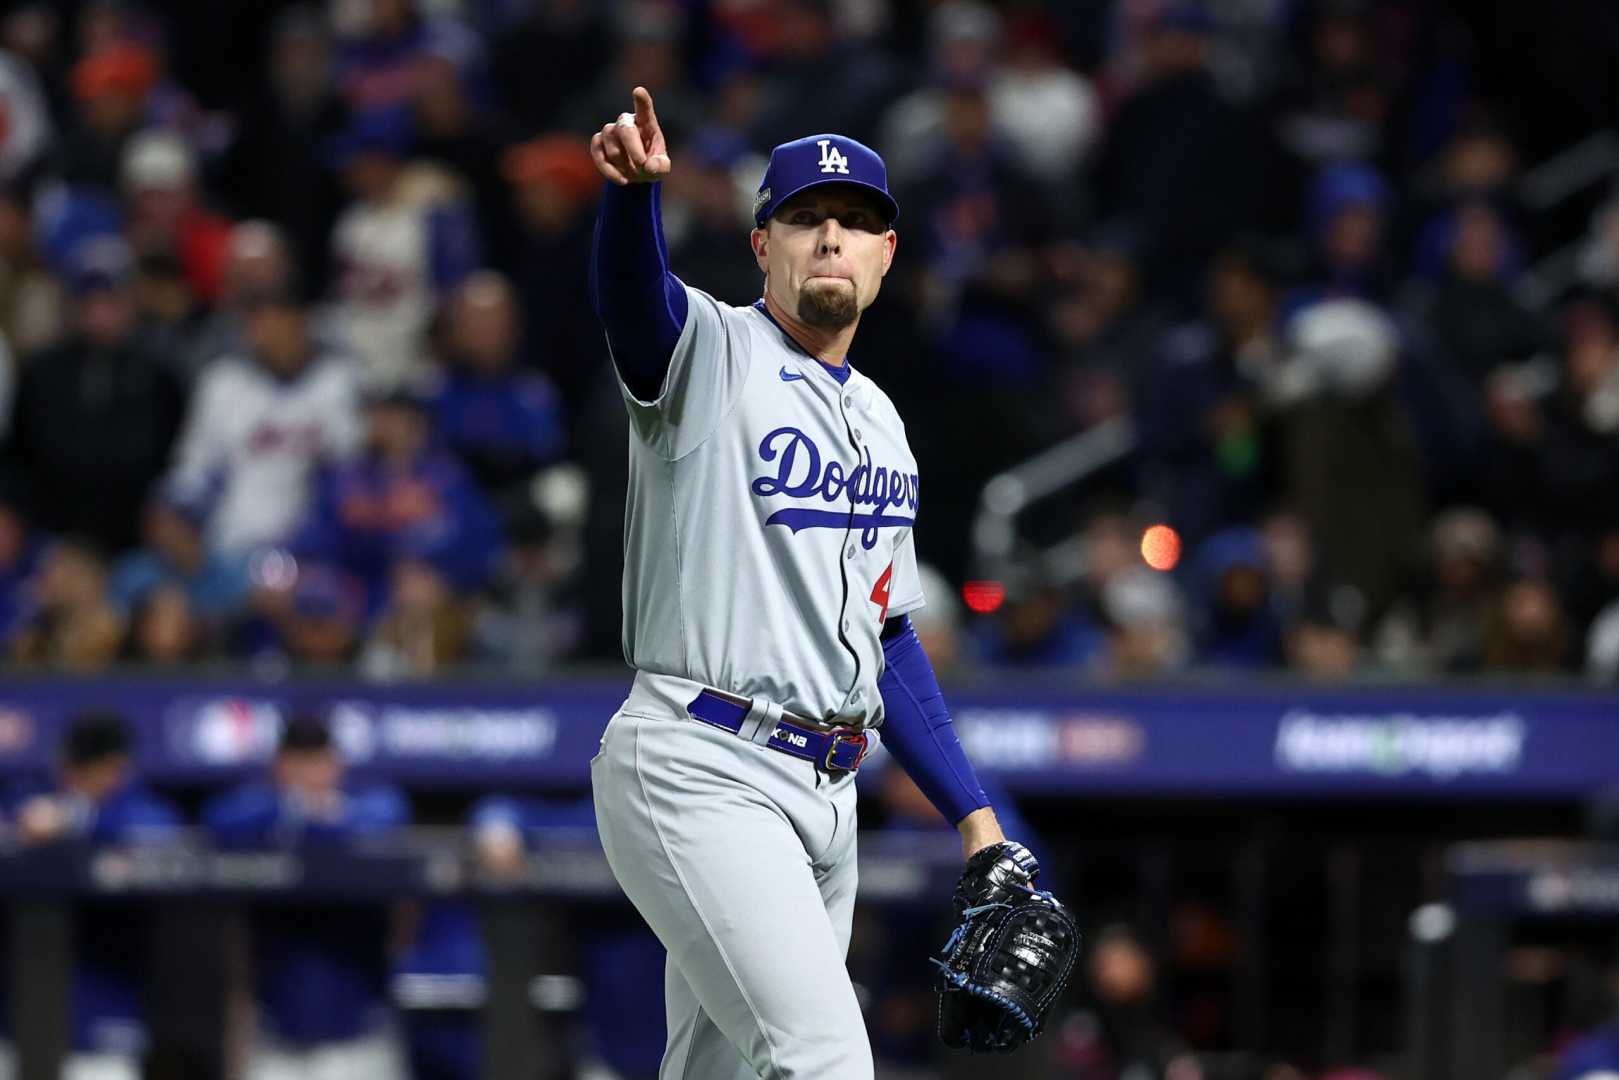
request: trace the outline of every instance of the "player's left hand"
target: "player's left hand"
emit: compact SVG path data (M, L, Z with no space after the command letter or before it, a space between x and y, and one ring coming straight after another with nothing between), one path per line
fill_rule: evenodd
M665 138L658 122L650 92L638 85L633 92L634 112L621 114L592 137L591 154L598 170L604 177L619 185L655 182L667 176L672 166Z
M969 861L952 899L960 921L943 950L943 959L932 961L941 970L937 988L940 997L939 1036L948 1046L978 1052L1011 1052L1038 1035L1052 1006L1064 990L1078 956L1080 936L1073 917L1052 894L1033 888L1040 869L1034 855L1021 844L1005 841L978 850Z

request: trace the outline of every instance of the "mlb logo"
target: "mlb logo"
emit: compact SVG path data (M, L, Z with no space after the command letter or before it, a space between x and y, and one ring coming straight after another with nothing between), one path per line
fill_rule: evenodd
M208 765L232 766L268 760L273 755L282 722L280 711L273 703L240 698L224 698L204 702L193 715L189 740L191 756Z

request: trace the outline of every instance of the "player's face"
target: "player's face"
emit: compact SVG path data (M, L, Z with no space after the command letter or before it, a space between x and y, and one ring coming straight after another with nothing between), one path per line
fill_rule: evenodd
M764 229L753 230L753 245L759 266L767 275L766 287L781 306L810 325L835 330L851 325L876 297L893 258L898 237L886 224L877 201L857 188L829 185L813 189L784 203Z

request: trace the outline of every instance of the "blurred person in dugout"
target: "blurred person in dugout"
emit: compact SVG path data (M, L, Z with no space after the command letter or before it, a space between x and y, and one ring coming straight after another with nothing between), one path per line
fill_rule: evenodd
M665 951L641 920L607 908L599 913L576 908L568 926L586 992L579 1016L583 1029L579 1052L581 1080L652 1080L657 1076L666 1041L664 999ZM483 880L496 886L520 882L529 874L529 853L544 850L547 842L567 844L570 833L592 847L596 842L595 806L591 797L576 800L524 798L492 794L475 804L468 821Z
M392 915L387 905L375 901L249 908L247 963L255 1015L243 1076L248 1080L404 1080L406 1071L387 996ZM409 810L403 794L391 786L346 778L343 759L324 718L300 713L287 720L268 775L219 796L204 809L203 820L219 847L234 849L345 847L354 841L386 835L408 824Z
M1125 924L1114 924L1098 932L1085 960L1091 1007L1068 1018L1057 1033L1066 1076L1087 1080L1203 1080L1205 1072L1164 1017L1155 960L1133 930Z
M73 844L95 847L166 843L175 839L181 822L178 812L139 784L134 771L130 733L119 715L100 711L82 713L71 720L58 753L54 777L45 782L21 784L7 794L4 813L5 829L21 847ZM62 1080L137 1080L148 1041L142 990L146 959L145 911L126 902L108 904L78 903L74 918L75 959L69 1001L70 1051L63 1068ZM0 1078L15 1076L9 1060L0 1059Z
M939 1071L940 1053L936 1031L937 998L930 985L913 977L939 949L952 930L932 896L858 908L849 968L862 994L879 1076L883 1080L932 1080L938 1076L1001 1075L963 1070L960 1060L950 1072ZM930 833L947 838L956 834L904 769L895 766L885 752L862 767L861 796L879 835L914 837ZM1004 828L1016 828L1018 835L1027 838L1056 884L1052 856L992 772L980 771L979 778L993 801ZM1023 1069L1031 1068L1024 1054ZM948 591L929 595L948 596Z

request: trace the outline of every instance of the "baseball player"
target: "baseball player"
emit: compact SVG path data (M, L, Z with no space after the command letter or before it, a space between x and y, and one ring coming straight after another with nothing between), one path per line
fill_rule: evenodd
M148 790L136 776L130 732L124 720L114 712L92 711L74 716L61 745L55 784L42 789L24 785L11 792L4 812L5 824L20 844L31 846L68 842L114 847L173 843L179 838L182 819L177 809ZM142 972L146 962L147 920L143 912L126 904L85 901L75 905L76 954L70 1000L71 1046L61 1074L64 1080L136 1080L149 1039L142 990ZM10 1067L0 1064L0 1077L11 1077Z
M879 726L888 748L961 835L976 897L983 886L1029 885L1038 869L1022 845L1008 843L954 732L930 665L906 616L922 605L912 531L918 504L918 469L894 405L848 358L862 311L875 299L896 252L896 205L879 155L845 135L815 135L775 147L758 192L750 246L764 279L763 298L747 308L724 305L669 273L661 232L658 182L672 166L649 92L636 87L633 107L592 137L592 156L607 183L595 239L592 287L631 422L623 594L625 655L636 673L628 699L607 725L592 770L599 833L614 876L667 949L664 1077L870 1079L873 1055L845 963L856 884L854 774Z
M245 1072L246 1080L337 1080L360 1076L372 1080L402 1080L407 1075L387 1001L390 918L386 907L374 903L333 901L316 904L256 906L249 914L252 980L259 1024ZM267 779L249 782L216 797L203 808L202 822L221 848L248 850L345 846L359 840L387 835L409 824L409 807L404 794L388 784L345 778L345 765L328 726L320 717L305 714L287 719Z

